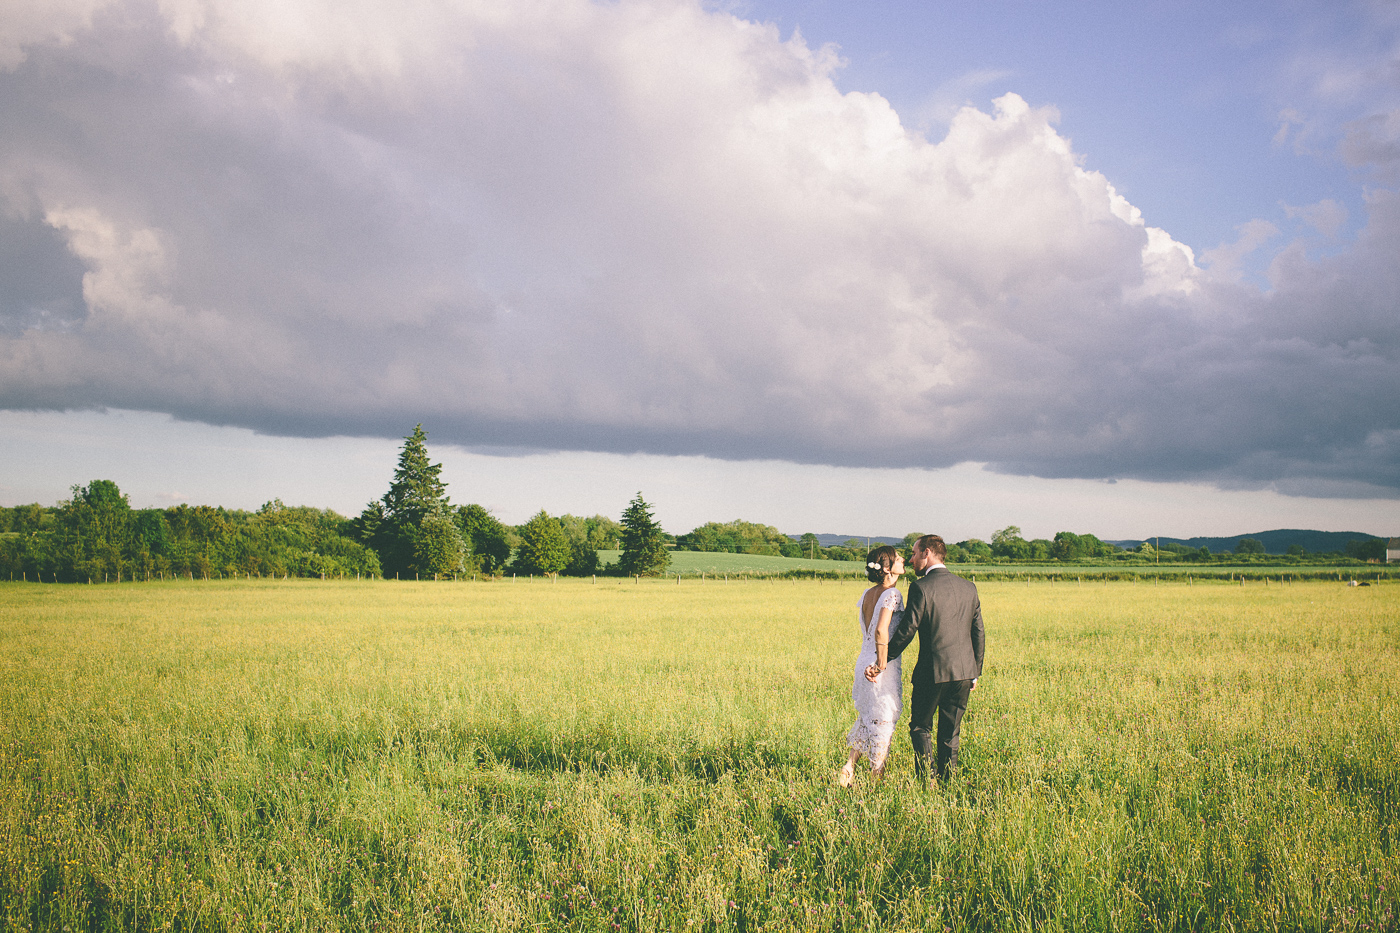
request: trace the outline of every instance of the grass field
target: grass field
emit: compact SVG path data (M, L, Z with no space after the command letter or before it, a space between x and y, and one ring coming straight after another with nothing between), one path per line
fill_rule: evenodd
M988 631L988 668L964 724L963 770L948 789L916 788L902 731L887 781L842 791L831 780L843 758L860 584L809 581L713 582L673 580L456 583L265 581L88 586L0 584L0 925L9 930L1356 930L1396 930L1400 783L1400 586L985 583L981 588Z
M668 571L672 576L679 574L684 576L763 575L790 573L796 571L819 571L823 573L852 574L865 575L864 562L850 561L815 560L777 556L715 552L671 551ZM602 563L615 563L622 552L614 550L598 551Z

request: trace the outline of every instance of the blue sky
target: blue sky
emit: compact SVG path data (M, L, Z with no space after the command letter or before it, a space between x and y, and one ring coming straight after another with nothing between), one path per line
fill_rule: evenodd
M752 2L742 6L750 15L777 23L786 35L797 27L810 44L836 43L846 63L837 81L844 89L878 92L912 124L936 135L946 126L946 107L968 103L987 110L993 97L1012 90L1034 105L1054 105L1061 113L1060 127L1090 168L1102 171L1150 220L1199 252L1236 239L1235 227L1256 217L1293 227L1280 204L1304 205L1330 198L1347 205L1354 221L1362 216L1359 179L1327 146L1339 123L1364 115L1370 98L1319 100L1326 65L1393 61L1395 33L1377 27L1382 12L1352 3L1049 2L910 3ZM1289 109L1312 120L1323 137L1300 149L1274 141Z
M1111 537L1225 535L1287 526L1400 534L1400 4L697 2L368 3L62 0L17 7L0 20L0 503L53 502L92 478L114 478L139 506L201 501L251 509L274 497L353 513L386 487L400 438L422 421L459 502L480 501L513 523L536 511L617 514L640 488L672 532L735 516L800 531L885 535L924 529L963 539L1016 523L1035 536L1068 529Z

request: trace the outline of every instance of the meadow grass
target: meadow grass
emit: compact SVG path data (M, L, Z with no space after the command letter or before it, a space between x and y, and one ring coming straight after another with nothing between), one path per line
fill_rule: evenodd
M1396 930L1400 715L1396 706L1400 587L986 583L981 590L988 631L988 666L964 723L962 772L943 790L916 787L902 729L887 780L842 791L831 780L844 755L860 583L567 580L477 583L257 581L106 586L0 585L0 924L11 930Z
M697 576L703 574L707 576L766 575L791 573L801 571L817 571L824 574L866 575L864 561L844 561L820 559L790 558L781 556L722 552L703 552L672 550L667 571L668 575ZM621 553L617 550L603 550L598 552L602 564L617 563Z

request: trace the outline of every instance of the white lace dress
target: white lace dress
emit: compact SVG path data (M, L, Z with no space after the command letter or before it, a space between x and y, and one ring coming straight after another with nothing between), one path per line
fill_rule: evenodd
M873 768L882 768L888 754L895 724L902 711L902 683L900 659L891 660L873 684L864 677L866 667L877 662L876 632L881 609L889 608L896 613L903 608L903 599L898 589L892 586L878 598L868 621L863 616L864 592L857 606L862 638L861 648L855 663L852 697L857 713L857 720L847 736L848 746L867 756Z

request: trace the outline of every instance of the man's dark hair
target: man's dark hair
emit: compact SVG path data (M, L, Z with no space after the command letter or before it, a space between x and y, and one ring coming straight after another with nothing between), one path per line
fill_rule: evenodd
M929 534L919 537L915 543L916 548L928 551L932 551L939 560L945 560L947 552L945 541L938 535Z

